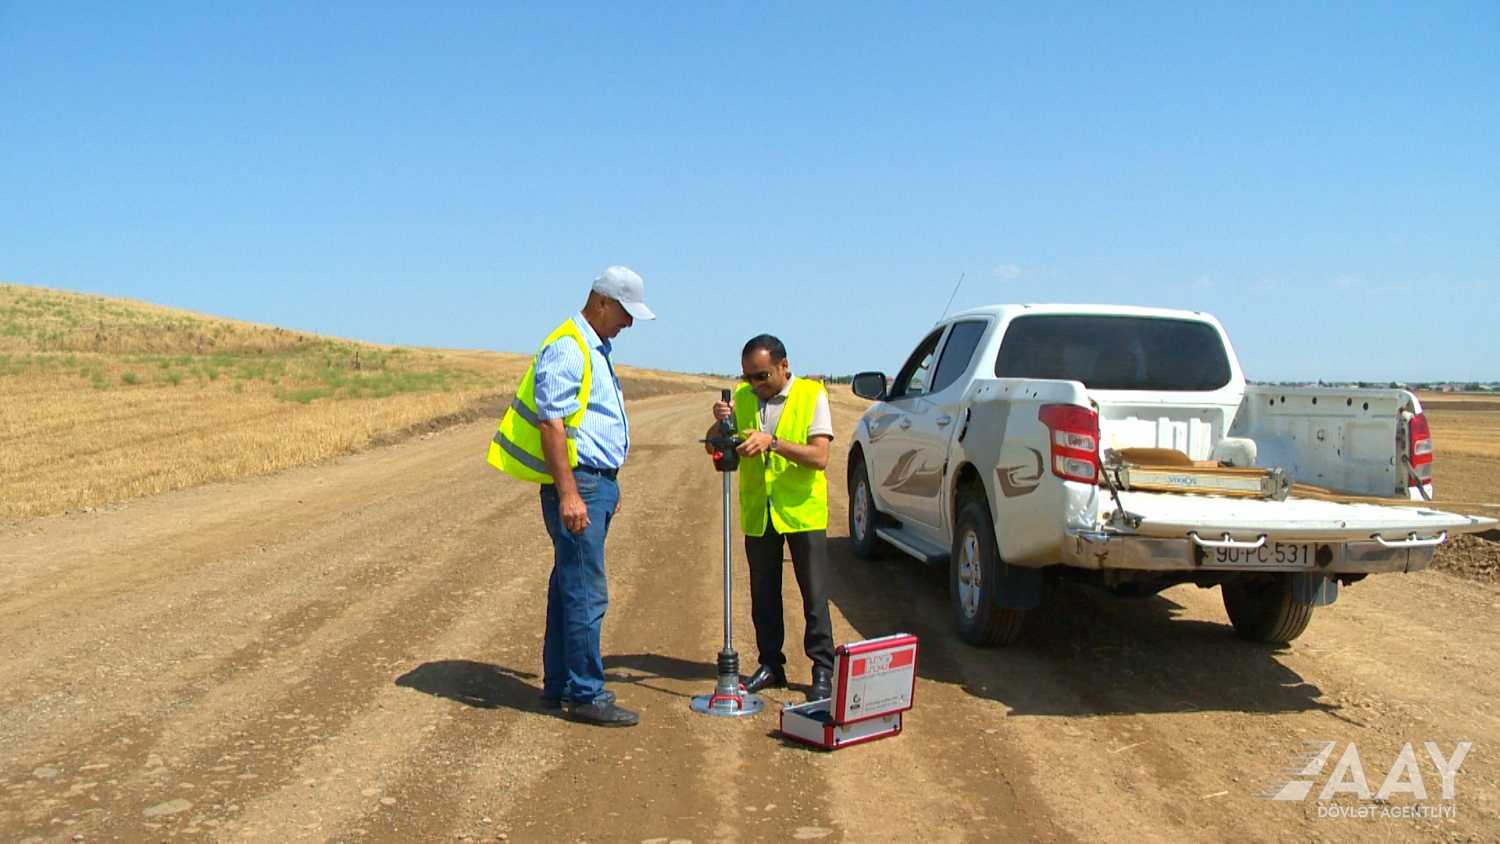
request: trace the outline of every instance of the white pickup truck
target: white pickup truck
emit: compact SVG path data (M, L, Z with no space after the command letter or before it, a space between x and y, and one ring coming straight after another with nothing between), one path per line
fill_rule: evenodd
M1431 506L1433 442L1419 403L1408 391L1249 386L1219 321L1204 313L1110 306L1001 305L950 316L925 335L892 381L877 371L855 375L853 391L875 403L858 422L848 460L850 539L859 557L874 557L886 544L928 563L946 565L959 635L973 644L1005 644L1018 637L1026 610L1036 607L1050 583L1061 578L1087 581L1122 596L1148 596L1181 582L1220 588L1230 621L1241 638L1284 643L1303 633L1315 607L1333 602L1339 588L1373 574L1427 568L1438 545L1454 534L1487 530L1496 520L1450 514Z

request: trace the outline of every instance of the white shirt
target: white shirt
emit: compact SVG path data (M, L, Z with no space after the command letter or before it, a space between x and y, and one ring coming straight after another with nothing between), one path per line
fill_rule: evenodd
M760 399L757 395L758 407L759 431L774 434L795 376L789 375L788 380L779 393L768 400ZM811 422L808 431L808 439L819 435L826 436L832 439L834 435L826 391L819 390Z

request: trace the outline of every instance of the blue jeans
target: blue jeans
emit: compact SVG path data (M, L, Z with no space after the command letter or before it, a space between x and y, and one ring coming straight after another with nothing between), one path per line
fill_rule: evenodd
M554 546L554 565L549 582L543 657L543 696L587 703L604 691L604 671L600 648L601 628L608 604L604 547L610 521L620 496L617 480L581 471L574 473L575 484L588 512L589 526L577 535L566 529L560 517L560 499L554 485L542 485L540 495L543 518Z

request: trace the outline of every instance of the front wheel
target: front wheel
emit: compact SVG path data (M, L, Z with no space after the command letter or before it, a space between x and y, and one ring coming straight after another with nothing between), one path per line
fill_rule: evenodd
M1224 583L1221 588L1224 605L1234 630L1240 638L1255 642L1274 644L1286 644L1300 636L1309 624L1315 607L1293 600L1293 574L1270 573L1244 575Z
M964 641L977 646L993 646L1013 643L1020 636L1026 610L1002 608L995 603L996 591L1001 582L1001 565L987 504L981 499L970 498L960 504L950 563L950 597L959 634Z
M861 458L855 465L851 475L849 487L849 533L855 556L869 561L880 556L881 543L875 533L877 514L871 493L865 464Z

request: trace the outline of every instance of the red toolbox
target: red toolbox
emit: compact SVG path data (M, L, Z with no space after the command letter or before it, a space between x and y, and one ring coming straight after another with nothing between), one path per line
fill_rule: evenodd
M841 645L836 649L832 697L783 708L780 719L780 732L787 739L828 750L899 734L902 730L904 713L912 707L918 646L918 637L902 633Z

